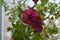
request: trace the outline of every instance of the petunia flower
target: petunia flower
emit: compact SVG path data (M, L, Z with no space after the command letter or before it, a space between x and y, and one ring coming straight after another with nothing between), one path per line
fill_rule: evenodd
M40 15L35 9L31 8L28 9L23 11L22 14L23 18L23 22L26 24L31 25L35 33L36 32L41 32L42 30L42 21Z
M31 0L36 4L38 1L39 0Z

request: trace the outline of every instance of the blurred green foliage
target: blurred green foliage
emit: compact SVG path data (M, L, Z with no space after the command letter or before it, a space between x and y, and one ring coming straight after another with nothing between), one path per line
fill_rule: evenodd
M0 0L0 6L1 6L5 3L4 0Z

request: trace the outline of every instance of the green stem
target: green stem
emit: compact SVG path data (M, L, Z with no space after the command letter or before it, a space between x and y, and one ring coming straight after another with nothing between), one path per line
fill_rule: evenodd
M37 4L37 3L32 7L33 9Z

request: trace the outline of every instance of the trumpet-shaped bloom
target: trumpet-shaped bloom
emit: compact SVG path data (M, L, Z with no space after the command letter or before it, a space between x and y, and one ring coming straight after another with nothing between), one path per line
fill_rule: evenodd
M22 14L24 23L25 23L32 26L32 27L35 33L36 32L41 32L42 30L42 21L40 15L35 9L31 8L30 8L26 10L24 10Z

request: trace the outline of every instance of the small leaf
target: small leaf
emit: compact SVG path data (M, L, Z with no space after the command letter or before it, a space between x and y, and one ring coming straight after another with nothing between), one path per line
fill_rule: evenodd
M45 14L43 12L44 9L39 3L36 7L42 19L44 19L45 18Z
M4 0L0 0L0 6L1 6L5 3Z
M47 4L48 0L41 0L41 5L43 6Z
M9 26L7 29L7 32L12 30L11 26L10 28Z
M50 34L57 34L58 33L58 29L55 25L54 27L50 29Z
M55 8L53 7L51 7L50 10L50 14L54 14L52 13L55 12Z
M9 7L6 5L4 5L4 7L5 13L7 11Z

